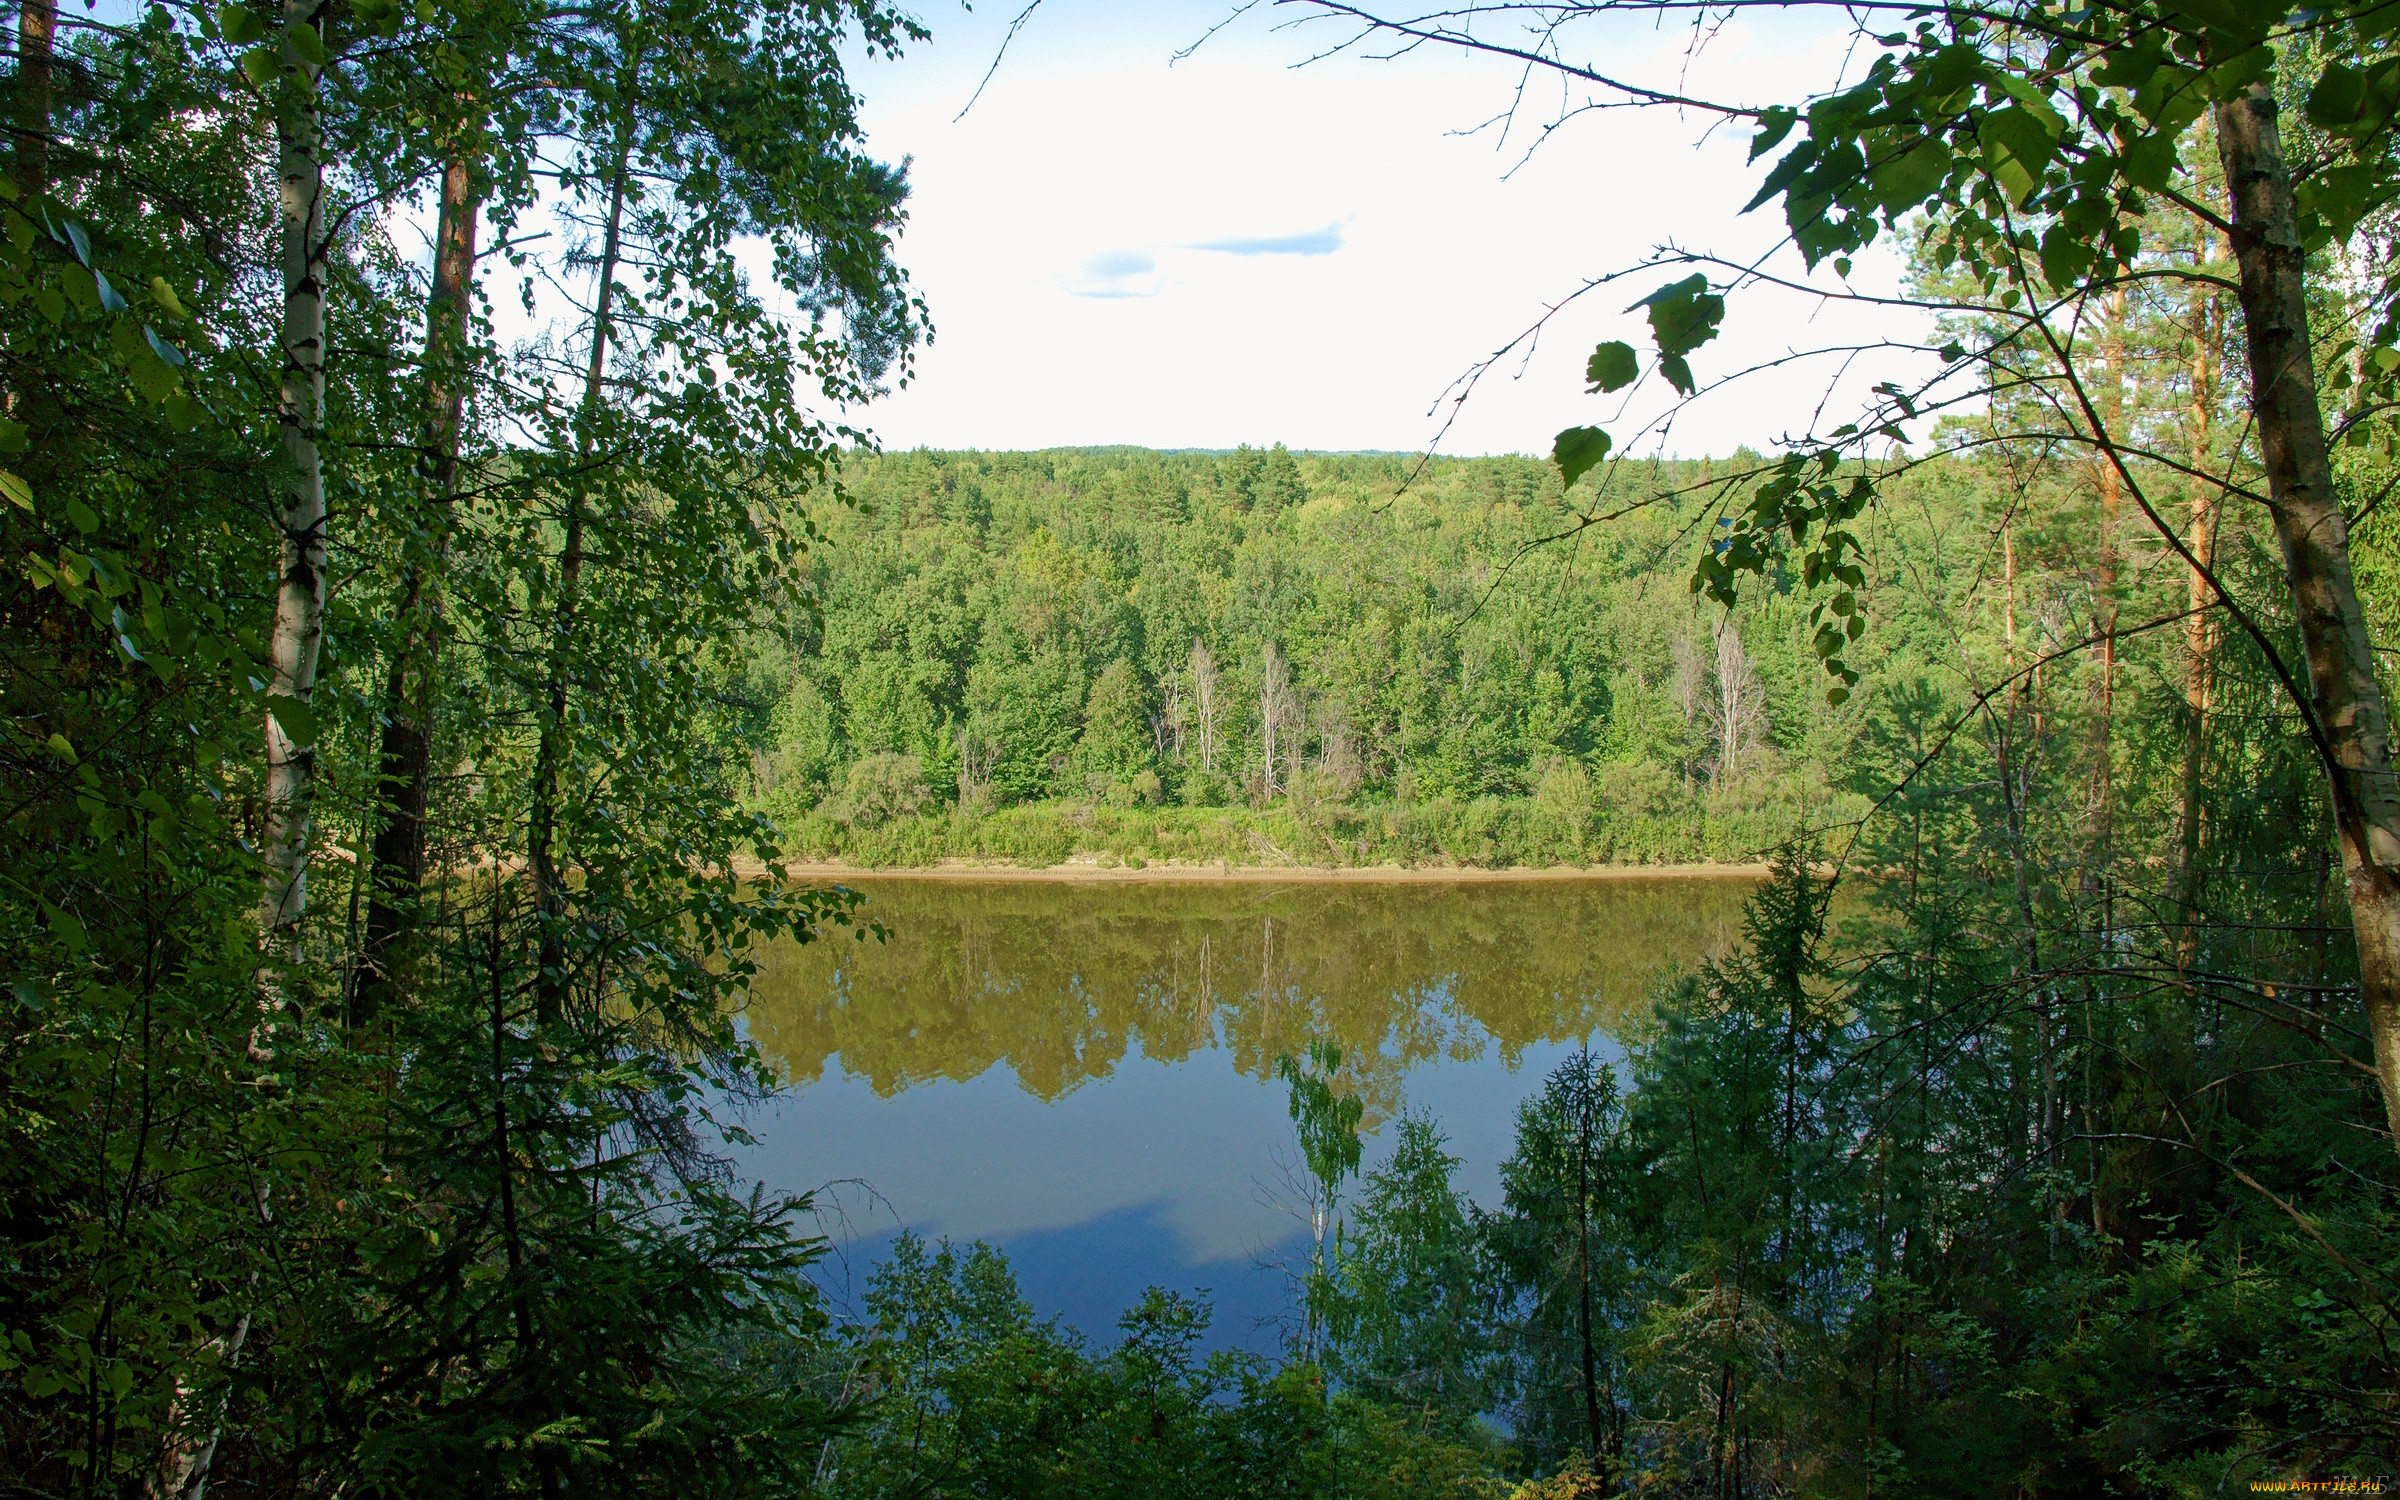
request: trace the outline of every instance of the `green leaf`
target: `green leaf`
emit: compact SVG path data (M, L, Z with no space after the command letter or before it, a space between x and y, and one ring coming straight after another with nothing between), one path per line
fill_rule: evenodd
M1662 355L1676 356L1688 353L1715 338L1725 310L1722 296L1708 292L1706 274L1697 274L1662 288L1626 309L1649 308L1648 319Z
M1556 435L1552 460L1560 467L1564 486L1571 487L1586 473L1603 461L1611 450L1612 438L1600 428L1584 426L1565 429Z
M83 924L71 913L48 901L37 898L45 921L61 944L71 954L80 955L89 946Z
M267 25L263 18L248 8L238 4L225 4L218 7L216 14L220 31L227 42L236 45L247 45L263 38L267 33Z
M94 270L92 274L96 295L102 310L112 314L119 314L128 311L128 305L123 297L112 285L104 273Z
M161 276L154 276L149 286L154 299L168 314L179 319L189 319L191 315L182 303L171 285Z
M97 284L92 273L82 265L70 263L59 267L58 284L77 308L86 313L97 313L101 307Z
M160 359L146 346L140 346L128 365L128 374L137 391L154 404L162 403L180 389L181 378L173 366Z
M2176 137L2162 132L2144 133L2124 147L2120 155L2120 170L2126 181L2134 187L2157 191L2168 187L2179 164L2179 156Z
M2044 275L2053 287L2064 289L2074 285L2092 265L2094 257L2088 244L2063 221L2053 224L2041 239L2039 255Z
M0 495L29 512L35 510L33 494L27 482L12 472L0 471Z
M98 529L100 523L97 514L79 497L69 496L64 507L69 520L82 533L87 535Z
M2012 201L2022 208L2040 186L2042 174L2056 153L2057 140L2033 114L2017 105L1986 116L1978 127L1977 136L1983 151L1987 169Z
M1748 160L1754 162L1767 152L1772 150L1788 136L1799 118L1796 110L1786 106L1775 106L1763 110L1758 117L1758 128L1752 139Z
M1594 389L1604 392L1613 392L1630 384L1639 376L1638 356L1630 345L1621 341L1612 341L1599 344L1587 363L1586 379Z
M2392 199L2394 185L2385 175L2381 161L2344 163L2321 170L2298 187L2296 195L2302 213L2319 215L2335 239L2347 239L2370 214Z
M1890 213L1897 215L1913 208L1935 193L1947 179L1953 156L1946 143L1928 137L1906 153L1870 170L1869 176L1880 201Z
M1679 393L1688 396L1696 392L1696 380L1686 360L1680 354L1662 353L1659 366L1661 372Z
M273 694L268 697L268 710L278 725L297 745L308 746L315 742L319 727L312 708L306 701L283 694Z
M1999 78L2000 86L2045 132L2054 143L2062 139L2068 124L2052 103L2046 92L2020 73L2004 71Z
M2291 6L2275 0L2177 0L2166 0L2165 9L2206 28L2249 43L2261 41L2290 12Z
M295 22L286 26L285 35L294 52L307 63L320 69L328 65L328 57L317 29L313 25L303 22Z
M2198 118L2210 102L2199 75L2195 70L2175 64L2162 64L2153 71L2149 80L2139 86L2134 95L2134 107L2155 130L2175 134Z
M2226 58L2208 69L2201 77L2202 96L2209 101L2230 99L2268 76L2273 68L2275 57L2273 49L2263 46L2254 46Z
M2336 60L2328 63L2307 97L2304 113L2309 121L2324 130L2339 133L2357 119L2366 101L2367 75Z
M2138 89L2150 80L2163 60L2169 35L2162 29L2151 29L2110 50L2091 76L2102 86Z
M47 744L54 754L70 765L78 764L79 759L70 742L61 733L54 733L49 736Z
M275 48L262 46L245 53L241 60L241 69L253 84L263 89L273 82L280 68L280 61Z

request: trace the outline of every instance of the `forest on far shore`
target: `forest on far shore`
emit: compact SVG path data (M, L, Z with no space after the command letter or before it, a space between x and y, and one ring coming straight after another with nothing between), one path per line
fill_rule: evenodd
M799 855L908 866L949 857L1047 866L1080 855L1111 863L1536 865L1758 860L1800 830L1855 820L1889 784L1890 756L1860 758L1866 741L1897 745L1891 702L1920 717L1955 710L2020 652L2049 651L2092 632L2099 609L2179 594L2184 584L2137 543L2130 568L2101 556L2097 494L2070 472L2042 476L2065 500L2013 525L2005 559L1997 523L2023 507L2019 476L2004 464L1943 456L1890 475L1866 600L1880 618L1859 659L1903 694L1828 705L1797 579L1779 574L1730 613L1688 587L1694 533L1764 468L1757 454L1626 463L1569 495L1556 466L1531 459L1294 453L1279 445L1214 452L1107 449L857 455L841 474L852 505L831 513L777 629L761 630L725 685L722 742L748 755L754 796ZM2124 644L2115 688L2121 719L2184 687L2173 638ZM2073 711L2094 694L2097 663L2065 659L2039 682ZM1640 506L1607 526L1578 527L1579 515ZM2104 565L2129 576L2096 597Z

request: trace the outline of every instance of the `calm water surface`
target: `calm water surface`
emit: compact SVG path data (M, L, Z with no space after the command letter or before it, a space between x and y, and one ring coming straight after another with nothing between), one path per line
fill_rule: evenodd
M1171 884L940 879L857 880L889 942L830 941L769 954L746 1019L750 1032L795 1087L754 1119L746 1169L779 1190L817 1190L841 1254L827 1269L836 1296L851 1296L898 1229L1005 1248L1034 1304L1100 1336L1150 1283L1211 1293L1220 1342L1266 1347L1287 1297L1280 1269L1301 1237L1288 1170L1296 1155L1275 1060L1321 1037L1340 1043L1367 1110L1369 1169L1402 1109L1438 1115L1470 1194L1494 1203L1518 1105L1559 1058L1639 1014L1656 971L1723 953L1738 940L1747 880L1722 878L1346 883L1202 879Z

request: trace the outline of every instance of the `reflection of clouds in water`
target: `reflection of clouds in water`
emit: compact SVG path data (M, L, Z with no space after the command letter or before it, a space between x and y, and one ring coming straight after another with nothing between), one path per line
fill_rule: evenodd
M1139 1208L1173 1231L1180 1266L1240 1265L1292 1232L1288 1213L1258 1191L1292 1140L1284 1087L1239 1073L1222 1050L1167 1063L1136 1051L1106 1078L1047 1103L1023 1091L1002 1068L968 1081L931 1083L886 1097L840 1069L790 1095L751 1124L759 1145L745 1156L745 1170L784 1190L800 1190L844 1176L856 1183L826 1202L842 1216L835 1238L875 1243L903 1225L934 1237L1004 1241L1066 1229ZM1412 1104L1441 1118L1465 1164L1460 1185L1485 1203L1497 1202L1497 1165L1510 1149L1516 1105L1575 1043L1533 1045L1515 1070L1491 1052L1466 1060L1442 1056L1410 1072L1390 1111ZM1379 1133L1370 1136L1367 1166L1381 1159Z
M760 1143L745 1166L778 1186L803 1186L841 1173L872 1183L900 1220L926 1234L997 1240L1077 1225L1107 1214L1156 1204L1192 1262L1241 1261L1263 1236L1279 1234L1251 1202L1251 1167L1289 1134L1282 1089L1236 1072L1224 1053L1212 1049L1175 1064L1146 1058L1136 1050L1115 1066L1103 1084L1070 1090L1047 1102L1021 1089L1005 1069L994 1068L971 1080L934 1082L885 1096L870 1082L838 1069L796 1092L752 1127Z

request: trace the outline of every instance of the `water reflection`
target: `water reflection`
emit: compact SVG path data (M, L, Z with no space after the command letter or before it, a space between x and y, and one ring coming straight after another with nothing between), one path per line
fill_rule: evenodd
M1023 1089L1046 1102L1113 1072L1131 1048L1168 1063L1223 1047L1243 1074L1266 1076L1277 1057L1321 1036L1341 1041L1365 1066L1371 1106L1390 1112L1406 1072L1440 1057L1469 1061L1491 1042L1510 1066L1525 1045L1584 1036L1622 1020L1660 964L1720 953L1737 936L1746 880L1711 879L1352 884L1233 881L1092 884L915 879L859 882L891 941L787 946L767 955L749 1017L753 1034L798 1084L818 1079L831 1058L885 1097L934 1080L968 1081L1005 1062Z
M910 879L858 881L891 940L784 947L766 955L746 1024L797 1087L762 1121L751 1169L779 1188L804 1189L845 1177L872 1183L875 1224L1002 1242L1052 1306L1097 1329L1146 1282L1212 1286L1231 1312L1265 1294L1237 1284L1252 1257L1290 1232L1274 1183L1289 1131L1273 1062L1323 1036L1350 1054L1371 1129L1410 1103L1439 1113L1467 1164L1463 1183L1489 1200L1519 1100L1557 1056L1633 1014L1657 968L1722 953L1738 940L1747 880L1683 878L1385 884L1256 882L1092 883Z

